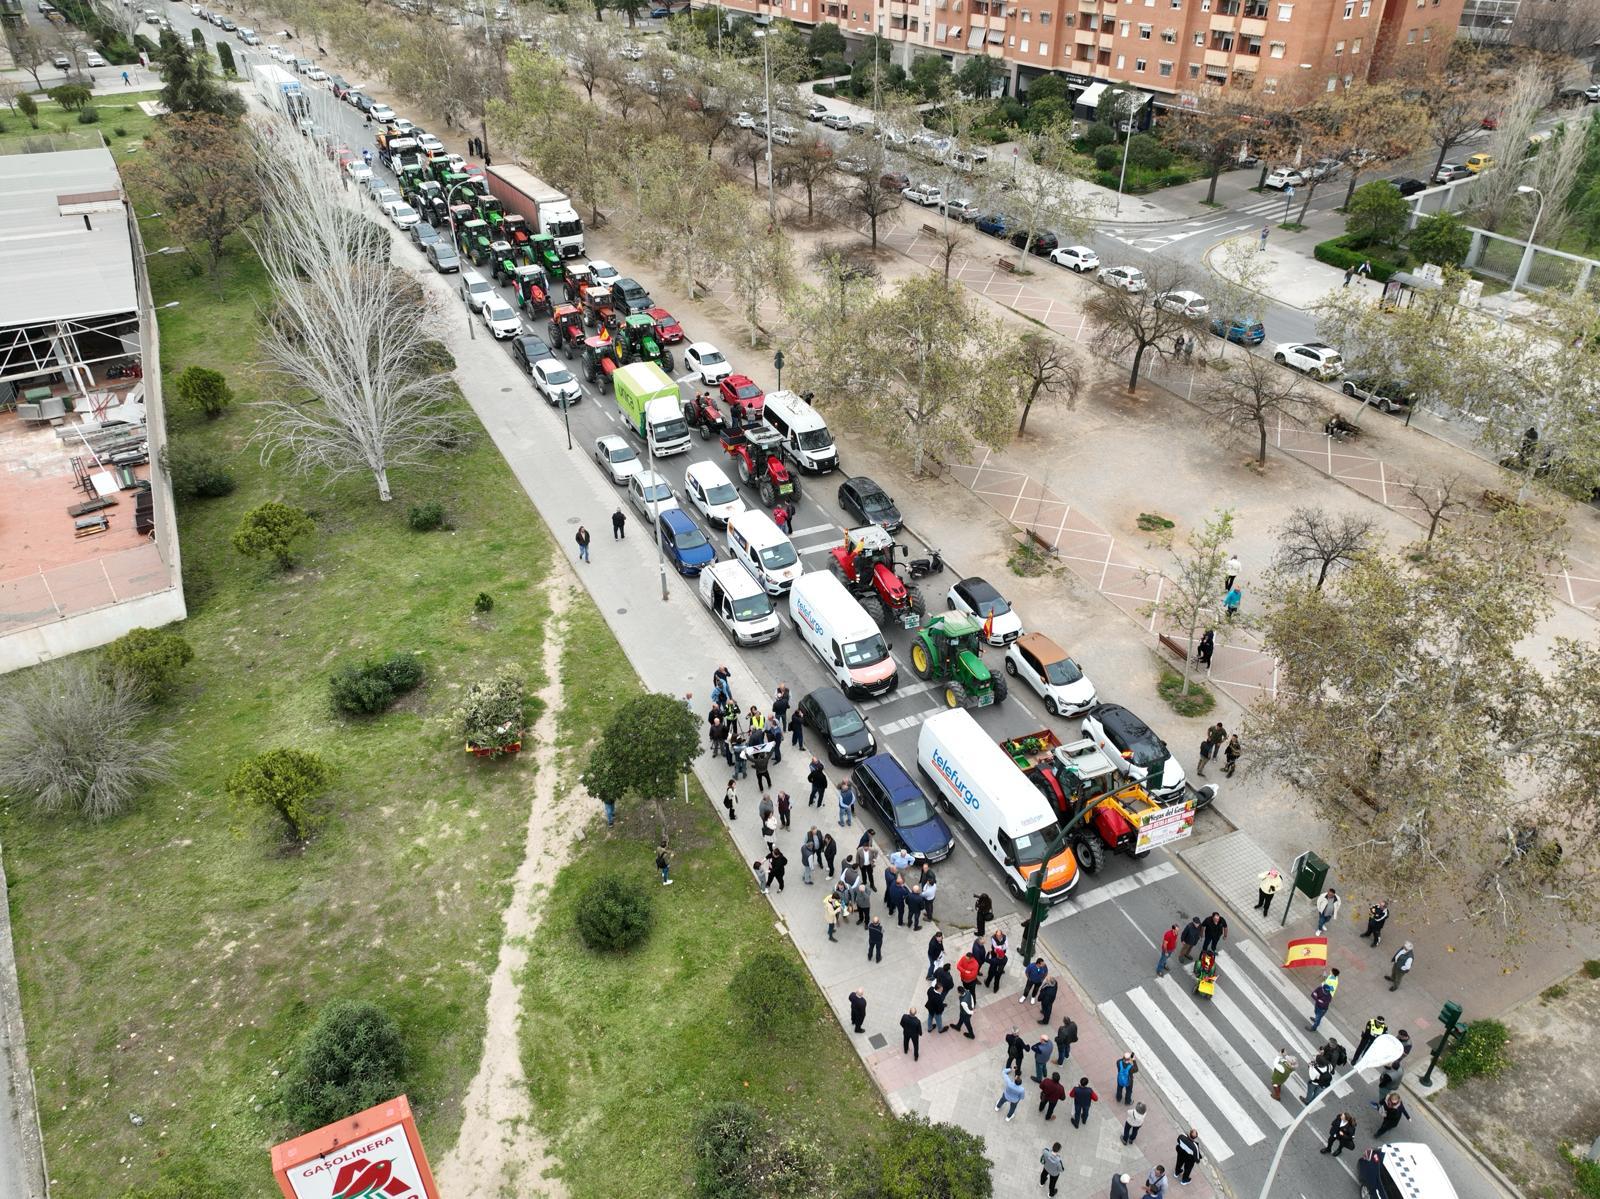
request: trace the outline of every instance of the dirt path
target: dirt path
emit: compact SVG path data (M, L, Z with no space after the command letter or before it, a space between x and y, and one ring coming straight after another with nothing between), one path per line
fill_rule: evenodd
M520 974L527 961L527 944L543 916L534 901L553 881L584 822L573 810L583 796L578 790L558 799L557 722L563 703L561 656L565 641L565 616L577 583L558 555L550 585L551 617L544 643L544 667L547 683L538 694L545 707L530 737L537 756L522 861L515 876L511 900L504 913L504 933L487 1000L487 1021L481 1064L463 1101L464 1117L457 1144L435 1167L440 1190L454 1199L491 1199L510 1194L564 1199L566 1192L558 1180L546 1176L554 1164L533 1124L533 1111L520 1057Z

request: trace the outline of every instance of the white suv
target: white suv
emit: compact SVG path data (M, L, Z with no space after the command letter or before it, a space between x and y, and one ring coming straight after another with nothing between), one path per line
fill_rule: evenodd
M1312 342L1308 343L1280 343L1273 356L1275 362L1305 373L1319 380L1335 379L1344 373L1342 357L1337 349L1323 343Z
M1291 186L1297 187L1304 184L1305 178L1301 172L1291 168L1281 167L1272 171L1265 180L1264 186L1280 191Z
M1057 248L1049 254L1049 260L1056 264L1073 270L1079 274L1100 268L1100 260L1097 253L1090 247L1079 245Z

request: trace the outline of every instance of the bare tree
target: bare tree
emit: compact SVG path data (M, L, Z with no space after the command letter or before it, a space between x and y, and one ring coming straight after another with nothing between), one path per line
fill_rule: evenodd
M867 223L871 247L875 251L878 246L879 222L902 207L903 198L899 190L884 182L884 175L890 168L890 163L881 143L875 143L867 152L863 172L842 185L836 199L836 209L841 218L853 224L860 219Z
M683 142L668 136L648 146L640 157L642 180L639 204L640 218L630 230L636 243L648 253L658 254L664 260L661 265L675 271L684 290L693 298L700 286L722 268L711 248L715 232L750 216L744 198L725 188L719 164L683 153Z
M620 42L611 27L575 21L563 21L556 25L555 49L565 57L569 74L583 87L588 99L592 102L597 85L615 77Z
M1284 422L1301 428L1319 413L1319 401L1307 391L1298 375L1257 355L1246 355L1241 358L1212 364L1213 380L1193 397L1219 423L1226 439L1254 433L1257 443L1257 467L1265 465L1269 433L1274 426Z
M1487 149L1497 162L1504 164L1504 169L1481 172L1473 186L1471 201L1486 229L1495 230L1516 195L1522 174L1513 167L1524 156L1536 121L1549 97L1549 90L1537 67L1530 64L1519 71L1502 104L1497 128L1491 136Z
M876 263L853 247L844 243L821 242L816 246L809 258L810 264L826 283L830 311L841 321L848 320L852 310L851 300L856 297L863 305L873 297L882 274Z
M1230 509L1220 509L1185 537L1186 546L1182 548L1166 544L1172 565L1162 573L1161 601L1155 607L1156 614L1184 634L1191 653L1186 655L1182 673L1182 695L1189 695L1193 646L1197 644L1197 635L1202 625L1214 621L1224 589L1222 585L1228 573L1226 563L1234 532L1234 512Z
M753 214L747 214L745 219L728 223L720 227L715 238L720 255L726 266L735 295L741 303L752 347L757 345L760 331L760 308L769 299L781 299L794 284L793 250L788 238L779 230L762 224ZM748 207L744 194L733 185L723 185L730 194L728 206Z
M1594 0L1541 0L1516 7L1509 39L1512 44L1530 49L1546 55L1567 57L1588 52L1600 38L1600 5Z
M1097 289L1086 305L1087 314L1100 329L1102 346L1113 356L1131 352L1133 356L1128 387L1129 392L1136 392L1145 355L1153 350L1158 356L1174 352L1178 336L1196 330L1196 322L1179 309L1173 310L1156 303L1157 296L1188 286L1187 269L1169 261L1156 261L1145 272L1145 285L1137 292L1113 285Z
M1499 81L1490 77L1486 53L1464 41L1457 41L1453 47L1444 78L1430 81L1418 90L1428 125L1428 138L1438 154L1429 177L1439 170L1450 153L1480 130L1494 103Z
M1464 480L1459 473L1431 481L1415 480L1406 484L1406 490L1427 515L1427 529L1424 541L1424 546L1431 546L1441 524L1452 511L1467 508L1467 502L1459 496Z
M808 222L814 219L819 188L826 208L831 196L831 190L837 171L831 147L815 135L808 135L783 150L778 162L779 178L786 185L791 183L799 185L806 194L806 217Z
M1335 567L1351 564L1373 548L1375 523L1371 518L1344 512L1336 516L1323 509L1298 506L1275 532L1279 540L1273 564L1277 570L1289 575L1316 569L1315 588L1320 589Z
M33 78L36 88L43 91L40 70L52 61L52 53L49 42L41 31L30 25L24 25L15 31L13 43L15 63Z
M1041 398L1062 397L1068 410L1075 407L1083 382L1083 371L1076 356L1066 343L1053 335L1029 330L1017 338L1008 358L1016 379L1021 410L1017 431L1019 437L1023 434L1033 405Z
M264 417L254 437L264 462L281 452L289 456L298 473L324 473L330 481L354 473L371 473L383 502L392 498L388 471L397 466L423 466L458 431L459 421L447 408L455 393L450 376L435 369L436 345L429 333L437 319L415 278L389 264L389 233L351 205L308 141L275 125L256 128L257 177L264 194L266 217L255 243L277 302L261 338L266 370L284 384L283 394L260 402Z

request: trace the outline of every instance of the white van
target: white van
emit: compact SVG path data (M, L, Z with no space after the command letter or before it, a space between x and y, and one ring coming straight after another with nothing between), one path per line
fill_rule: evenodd
M994 739L984 732L966 708L936 713L923 722L919 733L917 759L919 767L949 808L958 812L1001 868L1007 883L1016 894L1022 895L1060 829L1051 806ZM1065 899L1079 878L1072 846L1066 845L1047 863L1042 895L1049 904Z
M803 573L803 567L790 540L763 511L751 510L737 514L729 520L726 532L726 543L730 557L742 564L770 595L782 595Z
M822 662L846 695L881 695L892 689L898 681L895 664L878 626L832 572L821 571L804 574L790 591L790 613L799 634Z
M783 390L769 393L765 397L762 412L762 420L780 436L782 455L808 473L823 474L836 470L839 464L838 452L832 435L823 419L805 399L791 391Z
M493 284L478 272L469 270L464 272L461 277L461 294L466 305L474 312L478 312L490 301L498 297Z
M781 625L768 593L739 562L719 561L704 567L699 574L698 592L701 599L737 644L743 646L758 645L775 640L780 634Z

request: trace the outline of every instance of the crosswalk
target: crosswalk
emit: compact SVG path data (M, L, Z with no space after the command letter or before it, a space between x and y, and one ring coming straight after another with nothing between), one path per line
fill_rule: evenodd
M1124 1045L1138 1056L1142 1077L1159 1089L1183 1121L1197 1129L1212 1161L1223 1162L1241 1150L1278 1136L1291 1125L1305 1090L1305 1067L1327 1036L1307 1032L1305 1024L1310 1005L1259 948L1244 940L1227 943L1218 958L1221 970L1213 997L1197 995L1189 965L1175 962L1169 975L1151 980L1099 1005L1100 1014ZM1281 1102L1270 1097L1269 1074L1281 1048L1288 1047L1302 1065L1295 1078L1285 1083ZM1331 1089L1336 1097L1351 1094L1350 1082L1341 1075ZM1140 879L1161 867L1118 881L1140 887Z
M1275 221L1283 219L1286 208L1285 196L1273 194L1216 214L1185 222L1160 225L1103 226L1100 230L1105 236L1129 246L1146 250L1158 250L1197 236L1220 238L1256 229L1261 221ZM1293 212L1299 201L1296 196L1288 199L1289 212Z

